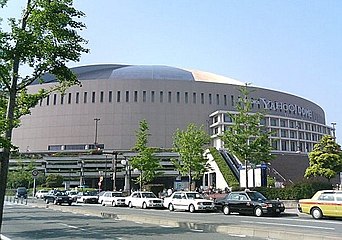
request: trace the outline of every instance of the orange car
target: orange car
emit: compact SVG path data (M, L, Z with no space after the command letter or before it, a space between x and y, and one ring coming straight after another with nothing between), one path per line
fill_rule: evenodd
M342 217L342 191L334 190L322 190L317 192L316 192L314 196L310 199L303 199L299 200L298 206L298 210L303 213L311 214L314 219L319 219L325 216L330 217Z

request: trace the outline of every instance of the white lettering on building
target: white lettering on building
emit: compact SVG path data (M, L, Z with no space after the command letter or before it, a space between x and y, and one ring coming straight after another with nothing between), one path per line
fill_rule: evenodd
M312 110L304 108L295 104L290 104L282 102L277 101L273 101L263 98L259 98L259 99L263 105L263 108L268 110L279 111L283 111L288 112L292 114L297 115L311 119L312 117Z

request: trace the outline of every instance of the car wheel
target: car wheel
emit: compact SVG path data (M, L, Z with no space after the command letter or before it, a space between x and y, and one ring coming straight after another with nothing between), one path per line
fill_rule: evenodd
M256 207L254 211L255 216L259 217L262 216L263 213L261 207Z
M83 203L86 203L87 202L85 198L83 201Z
M47 199L45 200L46 204L49 204L49 199Z
M195 212L195 208L193 204L192 203L189 207L189 211L192 213Z
M168 207L169 211L174 211L174 207L172 203L170 203Z
M133 207L132 202L129 202L128 204L129 208L132 208Z
M102 202L101 200L101 205L104 206L106 205L103 200Z
M223 210L224 215L229 215L230 213L230 209L228 205L224 205L226 206L223 206L222 212Z
M147 206L146 202L143 202L142 207L144 209L148 208L147 207Z
M321 219L323 216L322 211L317 207L316 207L311 210L311 214L314 219Z
M72 202L68 202L68 205L71 206L72 204Z
M113 199L112 204L112 206L115 207L116 205L116 203Z

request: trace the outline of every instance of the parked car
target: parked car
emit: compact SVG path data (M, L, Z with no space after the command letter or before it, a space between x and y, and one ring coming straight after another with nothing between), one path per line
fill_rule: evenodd
M118 192L108 191L101 196L101 204L102 206L109 205L114 206L112 207L119 206L126 206L125 200L127 199L124 197L122 192Z
M153 192L137 191L135 192L133 192L130 196L126 197L126 206L127 204L130 208L135 207L140 207L144 209L149 208L163 208L163 200L159 198L157 198L155 194Z
M298 208L299 212L309 214L315 219L320 219L323 217L342 217L342 191L334 190L322 190L315 193L311 199L300 199L298 204Z
M177 191L179 192L175 192L169 197L164 198L164 207L168 208L171 211L177 210L181 210L190 211L191 213L197 211L213 211L216 209L215 206L214 201L206 199L205 199L203 195L197 192L196 192Z
M36 198L39 199L43 199L45 195L47 195L49 191L44 189L40 189L42 190L38 190L35 195Z
M59 204L60 206L62 203L66 203L69 205L73 204L71 203L73 202L71 197L69 197L65 191L51 190L50 190L47 195L46 195L43 197L44 201L48 204L51 202L55 204L55 205Z
M235 212L234 213L255 215L255 216L259 217L263 215L279 215L285 211L285 207L282 201L276 200L269 200L264 196L260 193L256 191L252 191L246 190L248 191L244 191L232 192L225 197L221 199L217 199L215 203L218 209L222 211L226 215Z
M78 192L76 191L67 191L65 192L69 195L68 196L72 198L73 202L76 202Z
M102 204L103 195L108 191L100 191L98 194L98 203Z
M78 192L76 200L76 203L98 203L98 192L96 191L87 191L85 192Z
M18 187L16 190L15 198L22 198L26 199L27 197L27 189L24 187Z

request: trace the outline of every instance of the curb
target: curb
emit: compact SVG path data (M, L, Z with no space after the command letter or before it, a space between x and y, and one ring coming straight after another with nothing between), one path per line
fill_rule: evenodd
M191 230L198 230L202 231L233 235L241 235L250 237L254 237L270 239L287 240L340 240L341 236L326 236L301 233L285 231L283 229L260 227L254 227L250 225L240 225L213 223L190 222L173 220L168 219L134 215L135 214L118 214L110 212L100 211L102 212L88 209L87 210L74 208L72 209L64 208L57 205L45 205L29 204L30 206L40 208L49 208L55 210L83 214L112 219L117 219L136 222L141 222L149 224L166 226L171 227L176 227ZM286 213L286 215L297 215L297 213Z

